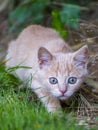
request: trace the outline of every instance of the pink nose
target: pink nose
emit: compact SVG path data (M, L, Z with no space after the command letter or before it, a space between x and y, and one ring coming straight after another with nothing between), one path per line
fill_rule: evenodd
M64 95L67 90L65 89L60 89L60 92Z

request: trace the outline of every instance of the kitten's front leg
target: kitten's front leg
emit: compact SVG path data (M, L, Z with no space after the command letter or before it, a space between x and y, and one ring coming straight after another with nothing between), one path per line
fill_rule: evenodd
M57 112L57 113L62 111L61 107L60 102L57 98L54 97L48 92L43 88L39 86L41 85L39 85L37 81L36 84L34 81L31 86L32 89L33 87L33 91L37 94L38 97L44 105L48 111L49 112L53 113L56 112ZM38 87L36 88L35 85L38 86L40 87Z
M43 98L41 100L44 104L48 111L49 112L53 113L56 112L57 112L57 113L62 111L61 106L59 100L55 98L48 94L49 95L45 94L47 95Z

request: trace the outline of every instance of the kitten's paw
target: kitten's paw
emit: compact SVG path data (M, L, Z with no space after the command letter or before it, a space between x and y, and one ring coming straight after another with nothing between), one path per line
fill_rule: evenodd
M56 107L50 106L52 107L48 107L47 109L49 113L54 114L62 114L63 113L62 110L61 106L54 106Z

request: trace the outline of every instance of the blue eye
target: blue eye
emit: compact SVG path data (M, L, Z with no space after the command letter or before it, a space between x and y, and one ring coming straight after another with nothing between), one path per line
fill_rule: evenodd
M50 77L49 80L50 83L53 84L57 84L58 82L58 80L54 77Z
M71 77L68 79L68 83L71 84L75 84L77 80L77 78L75 77Z

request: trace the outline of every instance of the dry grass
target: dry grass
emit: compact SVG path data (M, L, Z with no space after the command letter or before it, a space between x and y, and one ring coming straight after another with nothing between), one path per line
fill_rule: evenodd
M98 37L97 36L89 37L86 36L85 41L84 39L84 42L82 38L82 42L81 42L78 44L72 46L73 49L76 50L85 44L87 44L89 49L90 56L89 57L89 62L88 66L89 74L87 78L87 80L86 78L84 84L82 84L81 89L81 90L74 95L74 98L72 98L72 102L76 102L73 107L75 107L76 108L77 118L79 122L78 124L84 124L88 126L92 126L96 125L97 127L98 123L98 45L96 41L96 38L98 41ZM90 26L90 28L91 29L93 27L95 30L97 26ZM85 26L88 28L89 26Z
M78 122L78 125L85 125L89 127L94 126L98 126L98 25L94 23L89 21L90 22L82 20L80 24L79 30L75 31L70 30L69 41L70 45L72 46L73 50L77 50L78 49L84 45L87 44L89 49L89 62L88 66L89 74L87 78L86 78L84 82L81 86L81 90L79 91L73 96L71 101L67 101L66 103L70 108L70 104L75 104L72 106L76 113Z

